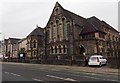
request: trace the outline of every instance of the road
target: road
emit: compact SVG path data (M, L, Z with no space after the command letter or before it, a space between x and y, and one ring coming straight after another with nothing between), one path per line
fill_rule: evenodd
M60 82L64 81L65 83L65 81L68 82L66 81L73 82L90 81L111 81L111 83L114 82L118 82L118 80L117 76L105 75L89 74L83 72L75 73L75 72L71 70L72 71L67 71L56 69L52 69L49 67L46 68L46 67L38 65L37 66L34 64L29 65L13 64L6 63L4 64L3 62L2 67L2 79L3 83L5 81L27 81L25 82L29 81L42 82L48 83L57 82L59 81Z

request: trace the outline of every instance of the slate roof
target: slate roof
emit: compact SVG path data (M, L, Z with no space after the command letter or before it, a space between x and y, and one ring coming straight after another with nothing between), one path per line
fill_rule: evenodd
M98 31L98 29L94 27L95 26L90 23L88 21L84 26L81 32L80 31L80 35L82 35L94 32Z
M8 39L4 39L5 46L8 42Z
M19 42L17 41L21 40L17 38L9 38L8 41L10 41L11 44L15 44Z
M97 17L93 16L94 17L91 17L87 19L89 23L90 22L96 29L102 30L103 29L101 23L101 22Z
M20 43L28 38L22 38L22 39L17 42Z
M43 36L44 34L44 29L38 26L36 26L38 27L34 29L28 36L38 36L36 35Z
M61 11L63 15L75 21L74 22L76 25L83 26L86 21L86 19L70 11L69 11L63 8L57 1L55 6L58 5L61 8ZM48 26L49 23L51 20L53 20L53 16L54 14L53 13L54 12L54 8L50 17L49 20L46 26ZM54 7L55 8L55 7Z
M104 30L103 27L104 26L112 29L118 32L117 30L116 30L108 24L105 22L100 20L96 17L94 16L89 18L85 18L78 15L72 12L65 9L64 9L57 1L53 10L49 20L46 26L48 26L49 22L54 19L53 18L54 13L53 15L55 7L58 6L61 8L61 13L62 11L63 16L67 17L73 21L74 21L75 25L82 26L83 28L83 29L80 33L80 35L89 33L97 31L105 33L103 30Z
M101 24L107 28L111 29L117 32L118 32L118 31L108 24L104 21L102 19Z
M85 24L83 29L80 34L81 35L89 33L98 31L101 32L106 33L102 30L104 30L101 24L101 21L97 18L94 16L89 18L88 17L86 24Z
M65 9L64 8L64 12L73 20L75 21L73 22L77 25L82 26L87 22L86 19L87 18L84 18L72 12Z

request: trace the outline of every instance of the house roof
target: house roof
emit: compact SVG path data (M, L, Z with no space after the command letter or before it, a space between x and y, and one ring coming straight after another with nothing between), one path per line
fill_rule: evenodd
M87 22L84 26L81 32L80 31L80 35L84 35L85 34L94 32L98 31L98 29L94 27L91 23Z
M101 24L107 28L111 29L119 33L119 32L107 23L106 22L102 20L101 23Z
M104 30L103 26L102 26L101 22L97 17L93 16L93 17L88 18L86 24L85 24L83 29L80 34L81 35L93 32L97 32L98 31L104 33L105 33Z
M7 44L8 43L8 39L4 39L4 43Z
M11 44L15 44L19 42L18 41L21 39L17 38L9 38L8 41L10 41Z
M36 26L38 27L34 29L28 36L38 36L36 35L43 36L44 34L44 28L42 28L38 26Z
M18 43L20 43L28 38L24 38L18 41Z

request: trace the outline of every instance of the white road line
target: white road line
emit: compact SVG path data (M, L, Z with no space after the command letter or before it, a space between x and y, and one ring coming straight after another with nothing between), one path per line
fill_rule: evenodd
M3 73L10 74L9 72L5 72Z
M33 80L38 81L42 81L42 80L34 78L32 78Z
M96 77L88 76L82 76L82 77L95 79L98 80L110 81L114 81L118 82L118 80L106 79L108 78L105 79Z
M17 76L21 76L20 75L13 73L8 72L4 72L4 73L13 75Z
M16 76L21 76L21 75L13 73L9 73Z
M59 79L69 81L78 81L70 78L64 78L56 76L50 75L45 75L48 77Z
M55 69L51 69L50 70L55 71L59 71L61 70Z
M105 78L94 77L95 74L92 74L94 76L80 76L82 77L95 79L99 80L112 81L120 82L120 81L116 80L108 79L109 78L103 79ZM77 76L77 77L81 75L70 74L62 73L60 74L67 75ZM90 73L87 73L87 74L91 74ZM96 75L97 75L97 74L96 73ZM85 74L86 74L86 73L85 73Z

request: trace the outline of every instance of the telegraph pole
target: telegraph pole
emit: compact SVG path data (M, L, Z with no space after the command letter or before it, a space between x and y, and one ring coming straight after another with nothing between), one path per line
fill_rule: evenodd
M0 52L2 56L3 59L4 57L4 51L3 53L4 49L4 43L5 36L3 34L4 37L2 37L3 32L2 34L0 31L1 37L1 41L0 39L1 43L0 46L1 44L0 48L1 46Z

